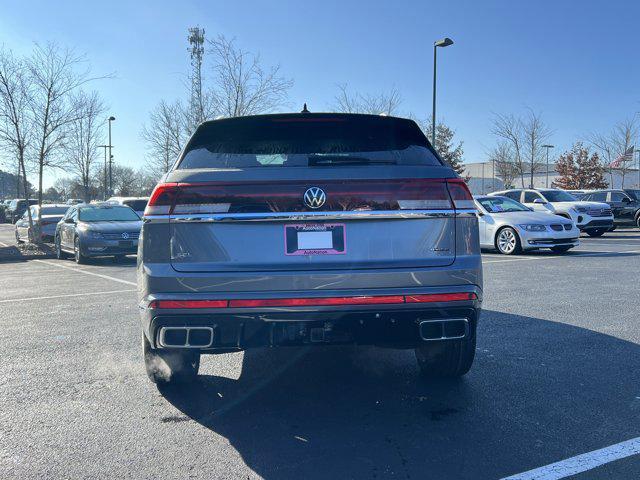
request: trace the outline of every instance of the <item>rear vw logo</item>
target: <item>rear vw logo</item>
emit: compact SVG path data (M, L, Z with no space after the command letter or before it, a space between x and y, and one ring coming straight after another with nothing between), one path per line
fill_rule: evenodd
M125 233L121 233L123 234L121 235L123 239L128 239L129 237L129 233L127 232L123 232Z
M310 187L305 191L304 196L304 202L307 207L314 209L320 208L325 204L326 200L326 194L321 188L317 187Z

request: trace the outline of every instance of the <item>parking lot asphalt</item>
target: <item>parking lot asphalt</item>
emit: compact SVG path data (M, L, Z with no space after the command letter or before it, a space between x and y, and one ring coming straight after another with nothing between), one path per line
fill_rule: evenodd
M518 478L564 478L524 476L517 474L640 437L640 337L639 320L640 230L616 231L596 239L583 237L581 246L565 256L542 252L513 257L484 253L485 294L475 363L469 375L458 381L421 381L412 352L367 348L268 349L204 357L198 382L189 388L159 390L145 377L140 350L140 334L135 291L135 259L118 264L106 259L79 266L70 261L40 260L0 264L0 479L61 478L228 478L307 479L312 478L495 479L514 475ZM639 478L640 456L635 454L569 478ZM11 225L0 225L0 242L13 242ZM566 464L555 471L572 474Z

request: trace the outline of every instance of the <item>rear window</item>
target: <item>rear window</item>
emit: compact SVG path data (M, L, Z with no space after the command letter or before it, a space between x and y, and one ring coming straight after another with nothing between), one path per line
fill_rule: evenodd
M124 200L123 204L131 208L135 211L144 211L147 204L147 200Z
M139 221L140 219L138 215L129 207L115 207L91 207L79 209L79 220L86 222L109 221Z
M178 169L209 168L295 167L380 164L403 165L441 165L422 132L414 121L392 117L357 115L302 114L294 115L245 117L208 122L200 127L191 139L179 164Z

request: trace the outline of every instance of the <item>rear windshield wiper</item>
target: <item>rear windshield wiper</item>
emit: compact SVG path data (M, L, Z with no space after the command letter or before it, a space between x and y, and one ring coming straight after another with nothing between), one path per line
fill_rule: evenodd
M394 161L374 160L369 158L353 156L331 155L310 155L308 158L308 165L311 166L338 165L358 165L381 164L385 164L394 165L398 163Z

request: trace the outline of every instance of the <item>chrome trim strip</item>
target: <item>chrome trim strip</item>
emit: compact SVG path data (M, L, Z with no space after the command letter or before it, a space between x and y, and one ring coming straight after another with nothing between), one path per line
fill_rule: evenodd
M297 221L313 219L330 220L347 220L395 219L440 218L468 217L477 215L475 209L447 210L401 210L379 211L359 211L285 212L241 213L230 213L163 215L150 215L143 218L145 222L163 223L168 221L181 223L196 222L208 223L219 222L245 222L268 221Z

